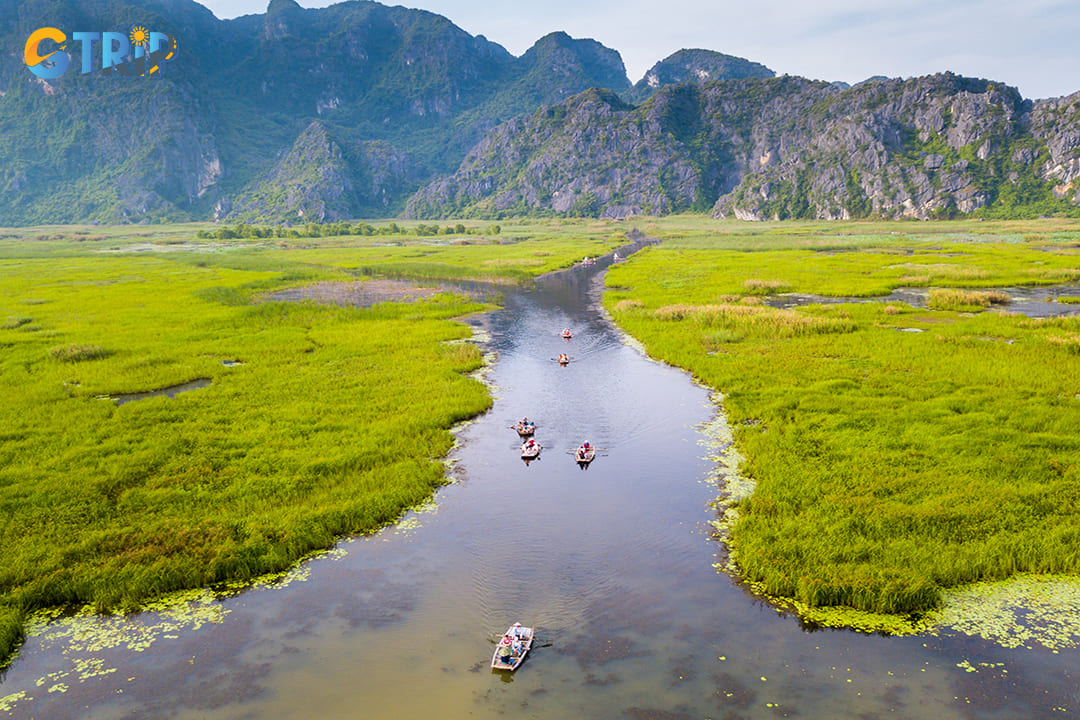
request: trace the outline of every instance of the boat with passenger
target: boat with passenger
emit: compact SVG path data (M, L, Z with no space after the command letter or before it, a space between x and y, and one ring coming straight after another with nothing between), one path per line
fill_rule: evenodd
M491 668L496 669L513 671L518 668L531 648L534 636L533 628L525 627L515 622L499 640L492 658Z

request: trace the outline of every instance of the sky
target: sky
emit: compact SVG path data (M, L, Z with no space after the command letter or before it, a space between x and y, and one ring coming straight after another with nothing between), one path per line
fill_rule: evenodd
M631 82L638 82L654 63L682 48L704 48L762 63L777 73L830 81L858 82L872 76L911 77L949 71L962 75L997 80L1018 88L1024 97L1032 99L1069 95L1080 90L1080 4L1074 0L897 0L881 4L863 0L662 0L502 0L422 0L400 4L442 14L471 35L482 35L520 56L541 36L560 29L577 38L592 38L620 52ZM220 18L265 12L268 0L199 0ZM332 0L298 0L303 7L322 7L333 4Z

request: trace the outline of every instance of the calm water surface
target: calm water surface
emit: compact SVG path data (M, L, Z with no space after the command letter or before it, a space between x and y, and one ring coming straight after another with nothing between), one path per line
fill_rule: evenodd
M342 544L336 553L307 563L290 582L195 607L197 619L150 612L122 621L93 621L80 630L58 627L30 639L0 685L9 705L0 717L126 719L488 718L617 718L675 720L686 718L873 718L1009 719L1077 716L1080 652L1004 649L967 636L891 638L841 631L811 631L754 598L713 567L721 548L709 531L717 489L708 480L713 467L701 428L716 417L709 395L682 372L647 360L609 325L596 306L602 264L557 275L533 290L507 293L503 309L473 320L497 358L488 376L497 398L493 409L461 431L450 485L396 529ZM536 627L538 641L516 674L494 673L489 666L495 639L514 620ZM525 414L537 423L543 455L527 466L518 458L518 436L508 427ZM569 452L585 439L602 449L591 468L580 470ZM553 361L561 351L573 358L566 368ZM575 332L570 342L557 337L564 326Z

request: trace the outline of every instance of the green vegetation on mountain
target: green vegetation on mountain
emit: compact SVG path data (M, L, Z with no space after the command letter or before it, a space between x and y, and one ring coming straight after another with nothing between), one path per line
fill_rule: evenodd
M576 40L557 32L545 37L519 59L481 36L471 36L438 14L358 0L307 10L292 2L272 2L266 13L222 21L191 0L142 0L134 5L114 0L59 0L44 7L30 0L20 0L12 22L0 28L5 46L20 48L35 28L48 24L69 33L87 28L128 30L134 22L176 36L180 51L156 79L120 79L80 75L74 67L57 80L39 81L20 63L7 63L0 70L0 211L2 225L84 221L127 222L197 219L300 221L397 214L410 194L426 179L452 170L489 127L596 85L622 90L630 87L619 54L591 40Z
M1080 574L1077 548L1080 506L1080 401L1073 368L1080 353L1080 317L1031 319L1018 314L984 311L1009 296L985 288L1080 282L1080 227L1076 222L871 224L859 223L755 225L681 217L651 222L647 230L667 240L610 269L604 303L620 326L644 343L650 354L685 369L724 394L723 405L743 462L740 473L755 485L750 496L730 498L735 511L725 522L736 571L760 592L805 608L849 607L868 612L921 615L938 607L944 589L1026 573ZM767 302L778 291L863 298L867 301L780 308ZM928 308L873 299L900 287L923 287L931 292Z

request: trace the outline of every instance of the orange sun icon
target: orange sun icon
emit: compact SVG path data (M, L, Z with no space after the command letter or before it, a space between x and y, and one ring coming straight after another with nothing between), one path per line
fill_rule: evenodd
M149 44L149 33L143 26L136 26L131 31L129 35L130 40L133 45L145 47Z

